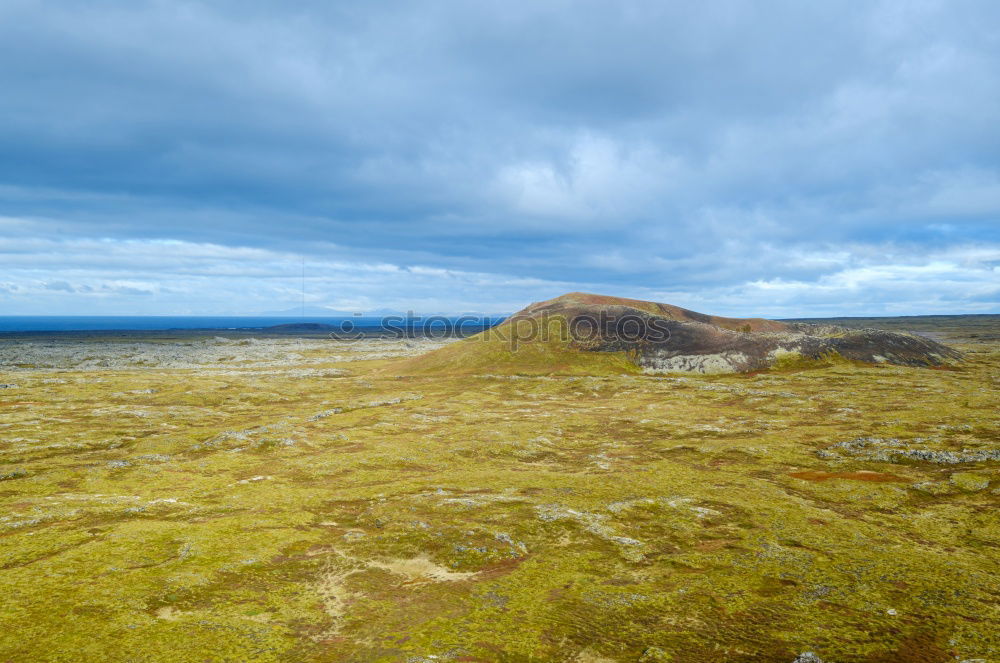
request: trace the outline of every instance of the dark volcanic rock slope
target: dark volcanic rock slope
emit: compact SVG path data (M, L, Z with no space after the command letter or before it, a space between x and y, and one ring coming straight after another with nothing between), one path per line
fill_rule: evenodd
M887 363L912 366L938 366L961 358L960 353L930 339L910 334L871 329L854 330L835 326L792 323L755 318L739 319L710 316L670 305L582 293L573 293L551 300L533 304L511 317L505 325L544 329L553 318L565 320L568 332L566 340L572 348L592 352L623 352L646 372L686 372L709 373L746 372L799 361L837 358L874 363Z

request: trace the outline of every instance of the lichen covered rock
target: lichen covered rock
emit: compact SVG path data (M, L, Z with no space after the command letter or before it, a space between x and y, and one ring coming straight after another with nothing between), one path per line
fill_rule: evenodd
M962 490L968 492L976 492L984 490L989 487L990 481L989 477L981 474L970 472L953 473L950 477L950 483Z

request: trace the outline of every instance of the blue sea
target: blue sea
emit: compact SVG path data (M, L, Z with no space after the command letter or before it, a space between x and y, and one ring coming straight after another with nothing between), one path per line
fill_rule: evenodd
M248 316L244 317L210 316L0 316L0 332L60 332L83 331L154 331L187 330L260 330L280 325L298 325L314 323L340 328L381 329L406 328L419 328L442 329L448 326L460 325L464 328L496 325L505 318L496 316L416 316L410 317L386 315L382 316L344 316L338 317L286 316Z

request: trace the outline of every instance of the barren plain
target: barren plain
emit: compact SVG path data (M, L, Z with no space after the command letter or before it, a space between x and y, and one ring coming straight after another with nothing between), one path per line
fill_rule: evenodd
M487 372L429 375L408 371L417 356L446 342L429 340L185 337L174 338L28 337L0 339L0 660L41 662L500 661L632 662L791 661L1000 661L1000 342L996 318L980 318L973 334L960 321L923 328L965 354L963 363L941 369L843 362L730 376L650 375L617 371L612 363L594 374L494 375Z

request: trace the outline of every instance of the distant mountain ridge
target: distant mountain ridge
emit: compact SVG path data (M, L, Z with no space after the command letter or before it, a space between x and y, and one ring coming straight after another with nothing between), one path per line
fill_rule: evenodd
M369 317L384 315L401 315L404 313L393 309L376 309L369 311L352 311L340 310L323 306L309 306L303 307L299 306L281 310L274 310L261 312L255 315L264 316L278 316L282 317L293 316L348 317L355 316L359 314Z

